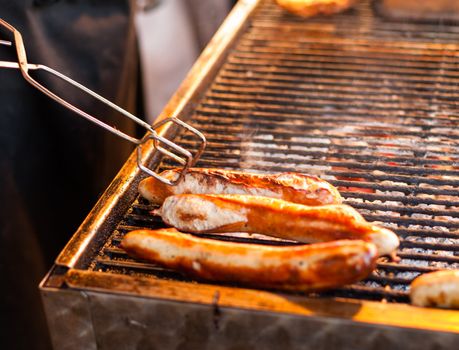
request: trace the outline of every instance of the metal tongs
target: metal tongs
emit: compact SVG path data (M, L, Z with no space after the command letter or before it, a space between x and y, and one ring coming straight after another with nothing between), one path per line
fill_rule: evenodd
M148 124L127 111L94 92L86 87L64 75L44 65L28 63L25 49L22 37L19 31L7 22L0 18L0 27L4 27L12 33L14 37L14 46L16 47L18 62L0 61L0 68L13 68L20 69L22 75L29 83L52 99L81 116L120 137L137 145L137 165L142 171L164 183L172 186L177 184L182 178L190 167L194 166L204 150L206 143L205 136L195 128L177 118L166 118L153 125ZM34 79L29 74L29 70L43 70L67 82L112 108L135 122L148 131L143 138L139 139L129 135L105 123L68 102L49 90ZM142 164L142 145L152 139L154 148L160 153L173 159L182 165L178 178L171 180L165 178L153 170ZM164 137L161 136L154 130L168 123L173 123L196 135L200 140L198 149L194 155L190 152L182 147ZM0 45L13 46L11 41L0 40ZM167 146L170 150L166 149L162 145Z

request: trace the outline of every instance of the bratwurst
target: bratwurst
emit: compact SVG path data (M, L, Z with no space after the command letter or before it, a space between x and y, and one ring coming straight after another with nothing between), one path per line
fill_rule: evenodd
M337 189L327 182L316 177L297 173L263 174L259 174L219 169L192 168L188 170L183 179L175 186L169 186L152 177L142 180L139 186L140 195L154 204L162 204L166 197L171 195L191 193L196 194L244 194L271 197L307 205L341 204L342 199ZM178 179L179 174L178 170L166 170L159 175L170 180Z
M424 274L418 277L412 282L410 292L411 301L414 305L428 307L459 308L459 270L445 270Z
M357 240L350 241L344 240L310 245L292 246L271 246L254 244L227 242L197 237L171 229L138 230L128 233L121 242L121 247L134 257L144 259L168 268L175 269L195 278L213 281L236 282L257 287L311 291L333 288L359 281L368 276L375 266L377 255L376 248L373 244Z
M283 8L295 14L299 15L303 17L310 17L322 14L329 15L341 12L353 6L356 0L276 0L277 4Z
M307 243L322 242L343 239L359 239L374 243L378 250L379 255L388 255L394 252L399 244L399 239L392 231L369 223L354 209L347 205L306 206L278 199L258 196L240 195L206 195L185 194L171 196L166 198L161 208L155 212L160 215L165 223L176 228L181 231L197 233L218 232L240 232L257 233Z

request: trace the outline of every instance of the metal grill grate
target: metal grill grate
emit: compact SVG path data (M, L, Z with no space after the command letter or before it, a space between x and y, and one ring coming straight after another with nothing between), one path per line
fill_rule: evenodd
M400 263L380 260L377 270L365 281L327 294L357 298L405 302L411 280L421 273L442 269L459 268L459 72L458 67L459 45L459 26L449 25L388 22L376 15L369 2L361 1L357 8L339 15L305 20L282 11L274 3L266 2L257 11L248 24L247 29L229 55L214 81L196 108L190 122L206 134L209 145L198 166L243 169L262 172L297 171L318 175L339 187L347 203L358 209L367 219L393 229L401 238ZM180 274L131 259L117 247L122 235L131 229L161 227L162 223L148 213L152 208L139 198L129 210L91 267L97 270L134 274L153 274L163 278L184 279ZM185 136L179 136L178 142L191 148L193 140ZM225 238L246 241L259 241L268 244L280 244L273 241L244 238Z

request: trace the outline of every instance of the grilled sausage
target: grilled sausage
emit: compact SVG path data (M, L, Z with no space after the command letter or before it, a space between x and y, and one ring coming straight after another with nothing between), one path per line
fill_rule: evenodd
M354 5L355 0L276 0L277 4L290 12L294 13L303 17L310 17L321 14L328 15L338 13L347 9Z
M264 197L243 195L201 195L185 194L168 197L157 212L167 224L173 226L182 231L195 233L216 232L241 232L258 233L291 240L308 243L330 241L341 239L361 239L374 243L377 247L380 255L387 255L393 253L399 244L398 237L390 230L370 224L352 207L345 205L332 205L312 207L293 203L278 199Z
M181 233L174 229L160 229L156 230L139 230L130 232L122 239L121 246L126 252L134 257L144 259L168 268L174 269L196 278L205 280L235 282L258 287L290 289L307 291L320 290L337 287L364 279L373 270L377 256L376 247L372 244L357 240L351 241L344 240L310 245L292 246L271 246L255 244L227 242L211 239L200 238L187 234Z
M410 292L411 301L414 305L426 307L458 308L459 308L459 270L448 270L429 273L419 276L412 282Z
M207 169L195 168L189 170L181 181L175 186L168 186L152 177L142 180L139 186L140 195L153 203L160 204L170 195L187 193L202 194L242 194L257 195L282 199L307 205L320 205L341 203L341 197L337 189L327 182L316 177L297 173L265 174L259 174L217 169ZM178 176L178 170L167 170L160 174L164 177L174 181Z

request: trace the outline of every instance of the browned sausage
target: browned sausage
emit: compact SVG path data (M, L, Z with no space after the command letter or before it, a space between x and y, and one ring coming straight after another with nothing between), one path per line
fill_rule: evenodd
M344 240L310 245L292 246L272 246L242 243L226 242L213 239L200 238L187 234L181 233L174 229L159 229L157 230L139 230L128 233L123 239L121 245L129 254L135 257L147 260L164 267L174 269L196 278L214 281L229 281L258 287L290 289L310 291L337 287L364 279L373 270L377 256L376 247L372 244L357 240L349 241Z
M160 204L170 195L187 193L202 194L242 194L257 195L282 199L307 205L320 205L341 203L342 199L337 189L327 182L316 177L297 173L265 174L260 174L218 169L205 169L195 168L189 170L177 186L168 186L153 178L145 178L139 185L139 191L142 196L153 203ZM177 179L178 174L177 170L165 170L160 175L171 180Z
M166 223L182 231L195 233L216 232L241 232L258 233L303 242L321 242L342 239L361 239L374 243L377 247L380 255L392 254L399 245L398 237L390 230L370 224L352 207L345 205L332 205L311 207L278 199L257 196L239 195L201 195L185 194L172 196L166 199L158 212Z
M412 282L410 292L411 301L414 305L428 307L459 308L459 270L447 270L445 271L439 271L425 274L418 277Z
M329 15L341 12L353 6L356 0L276 0L277 4L288 11L303 17L310 17L322 14L325 15Z

